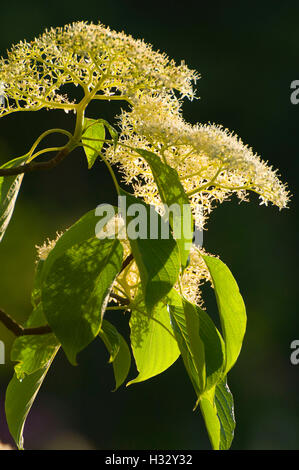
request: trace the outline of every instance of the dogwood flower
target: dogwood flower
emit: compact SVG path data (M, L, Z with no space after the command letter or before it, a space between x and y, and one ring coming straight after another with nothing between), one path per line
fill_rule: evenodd
M121 99L131 101L139 90L161 93L171 93L176 90L182 95L192 99L194 95L193 84L198 77L197 73L189 69L183 62L177 65L164 54L156 51L142 40L136 40L122 32L116 32L100 24L89 24L85 22L77 22L60 28L52 28L31 42L23 41L12 47L6 58L0 58L0 83L5 86L5 92L8 99L7 106L0 106L0 116L23 110L38 110L42 108L60 108L66 110L76 109L76 105L63 91L63 86L69 84L82 87L85 95L89 99Z
M267 164L235 135L222 127L214 124L202 124L192 125L185 122L182 116L180 102L172 96L151 96L147 94L137 97L130 111L123 111L120 117L121 139L116 151L111 147L107 149L107 156L112 163L120 164L125 182L133 185L136 196L143 198L147 203L159 206L161 202L158 190L149 166L136 152L135 148L142 148L156 153L164 163L176 169L183 186L190 199L190 203L194 213L196 224L200 230L204 227L208 216L217 202L221 203L235 193L241 200L247 200L249 191L257 193L262 204L272 203L281 209L288 206L289 192L278 177L277 171Z
M153 50L152 46L123 33L114 31L100 24L77 22L63 27L52 28L31 42L23 41L12 47L5 58L0 58L0 117L16 111L36 111L42 108L78 112L76 127L80 139L80 124L78 116L83 117L85 109L91 100L123 100L129 102L130 110L122 111L119 121L121 131L117 146L105 144L102 151L108 163L120 165L125 183L131 184L136 195L161 211L162 203L157 186L149 166L135 149L145 149L155 153L164 164L174 168L189 199L197 228L201 230L205 227L209 215L217 203L221 203L235 194L242 200L248 200L249 192L258 193L261 205L271 203L282 209L288 205L289 193L276 171L241 141L239 137L221 126L213 124L188 124L182 116L182 98L194 99L195 94L193 86L199 76L197 72L188 68L184 62L178 65L164 54ZM188 300L201 304L199 285L205 280L209 280L209 275L202 260L200 248L192 247L190 254L190 262L180 279L181 287ZM141 279L134 259L118 277L113 287L115 292L130 299L135 298ZM78 102L71 100L65 92L65 85L80 86L84 94ZM39 257L44 260L57 241L44 243L38 250ZM122 240L126 257L130 253L129 240Z

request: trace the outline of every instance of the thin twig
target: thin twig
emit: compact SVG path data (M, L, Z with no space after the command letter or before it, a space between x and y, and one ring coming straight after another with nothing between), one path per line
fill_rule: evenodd
M134 258L133 254L131 253L124 261L123 263L120 271L119 273L120 275L131 262Z
M0 168L0 176L10 176L22 174L27 173L38 170L48 170L53 168L63 161L70 152L70 149L67 147L63 147L51 160L44 162L32 162L14 167L10 168Z
M27 335L37 335L48 334L52 332L51 328L49 326L45 326L33 328L25 328L20 325L13 319L7 314L4 311L0 310L0 321L5 325L7 329L13 333L16 337Z
M121 304L119 305L125 306L130 304L130 301L128 299L124 299L124 298L114 293L112 293L111 292L110 297L116 300Z

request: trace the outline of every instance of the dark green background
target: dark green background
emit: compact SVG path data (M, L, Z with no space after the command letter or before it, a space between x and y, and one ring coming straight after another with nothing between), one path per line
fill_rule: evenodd
M252 202L239 204L234 198L214 211L204 237L204 245L207 250L220 256L229 266L237 279L247 307L248 329L240 358L230 375L230 385L234 395L237 426L233 449L299 449L299 367L290 364L290 342L299 338L297 270L297 223L298 139L299 107L290 103L290 83L299 78L298 57L298 2L224 2L218 5L213 2L142 2L115 0L104 0L45 2L17 0L1 4L0 52L3 56L11 44L23 39L31 40L49 26L60 26L76 20L97 21L144 39L176 60L185 59L187 64L201 73L202 77L198 84L198 93L201 99L184 105L185 118L192 122L216 122L236 132L247 144L279 170L294 196L289 209L279 212L277 208L260 206L256 197L252 197ZM201 417L192 411L195 397L180 360L166 373L149 381L112 393L113 377L107 354L102 344L98 340L79 356L79 367L73 368L61 353L52 367L30 415L25 432L26 448L167 449L207 449L209 445ZM84 213L102 202L115 202L111 180L104 167L99 162L89 173L82 152L77 151L57 169L46 174L38 173L26 176L11 224L0 247L0 306L22 321L30 312L30 290L34 273L35 245L70 225ZM72 116L59 111L13 115L0 120L0 157L3 162L24 153L39 134L50 127L73 128ZM12 365L8 357L13 336L0 325L0 337L6 344L7 364L0 367L0 440L8 441L9 437L4 418L3 402L6 385L12 373ZM98 103L90 109L89 116L110 119L119 108ZM115 313L109 318L127 334L127 320ZM49 143L56 145L57 141L49 139Z

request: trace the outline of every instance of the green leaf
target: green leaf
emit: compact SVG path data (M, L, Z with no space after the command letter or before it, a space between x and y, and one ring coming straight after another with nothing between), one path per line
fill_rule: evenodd
M114 150L116 149L119 137L119 135L115 128L108 122L106 120L102 119L99 121L102 122L109 132L112 139L114 143Z
M133 306L130 320L131 338L131 345L136 364L139 374L135 379L130 381L127 385L144 381L161 373L170 367L176 361L180 354L177 342L172 333L170 318L167 308L164 304L160 303L155 307L151 317L148 316L144 303L140 301L135 310Z
M0 177L0 243L2 239L12 216L19 191L23 177L23 174L15 176L4 176ZM5 169L15 167L20 165L26 162L28 158L28 153L26 155L12 160L8 162L1 166L1 169Z
M11 354L11 361L17 362L14 368L17 379L23 379L27 375L31 374L47 365L56 351L60 344L54 334L50 333L49 334L37 335L28 335L17 337L12 345ZM47 323L41 303L32 311L25 325L27 328L31 328L45 326Z
M201 397L200 402L200 407L208 434L213 450L220 450L220 439L221 437L220 422L217 415L217 410L215 402L215 391L216 387L215 387L207 393Z
M129 348L124 338L111 323L104 319L102 325L99 335L103 341L106 346L110 356L109 362L113 364L114 375L116 384L114 391L118 389L126 379L130 369L131 361L131 356Z
M154 307L171 289L177 280L180 269L180 260L178 247L170 232L168 238L162 238L162 231L169 232L169 227L152 206L147 205L141 200L122 190L121 189L120 194L125 197L127 211L133 208L140 210L141 217L134 218L130 216L121 208L122 214L126 222L127 233L132 251L139 270L144 296L145 304L149 314L151 313ZM132 223L136 224L137 219L142 232L141 236L133 240L131 232ZM155 216L161 230L157 232L157 239L151 237L151 230L152 226L151 221Z
M185 192L178 175L175 169L162 162L159 156L150 151L136 148L135 150L146 160L150 167L158 189L162 202L170 209L172 205L176 205L178 210L174 209L170 214L170 218L169 222L174 232L174 238L176 239L180 252L182 268L185 268L192 243L193 235L193 219L188 197ZM179 237L175 237L177 233Z
M202 397L201 398L200 403L201 411L203 415L208 432L211 443L214 450L226 450L230 448L234 436L235 422L233 398L227 384L226 379L224 380Z
M53 249L49 253L45 261L42 260L38 262L34 284L34 297L38 298L40 290L44 280L47 276L55 260L65 253L70 248L75 245L83 242L96 236L95 235L96 226L100 219L95 214L95 209L88 212L67 230L63 234L57 241Z
M41 369L38 370L32 374L28 375L22 380L18 380L15 373L6 390L5 409L7 423L11 434L14 439L16 444L19 449L23 449L23 431L26 419L38 392L58 349L57 348L47 365Z
M190 303L184 299L183 304L184 307L169 305L174 332L178 342L185 366L198 398L206 391L212 388L216 383L220 381L223 375L223 370L225 359L224 344L221 336L208 314L197 306Z
M17 379L24 379L25 375L29 375L46 366L51 359L59 344L54 334L47 334L43 335L29 335L18 337L13 344L11 352L11 360L19 363L14 366Z
M233 397L231 392L227 384L226 378L221 383L216 386L215 403L216 403L217 415L220 422L220 450L225 450L230 448L234 435L235 426L236 426L234 411L234 406Z
M206 383L205 390L211 389L222 378L225 361L225 347L223 339L220 333L214 324L207 312L196 305L194 305L184 300L184 307L187 329L188 329L190 341L192 346L192 350L196 352L194 345L196 341L196 336L193 331L192 322L193 320L194 328L197 323L197 328L198 334L204 346L206 370ZM191 322L189 317L191 317ZM198 320L196 321L196 316Z
M121 268L123 252L121 244L118 240L107 240L89 239L68 249L59 257L54 260L42 286L42 301L45 315L53 331L59 340L71 363L76 365L76 354L83 349L96 337L99 332L112 285L115 278Z
M18 447L23 449L23 430L27 416L29 412L40 387L53 360L60 346L53 334L46 335L26 336L17 338L13 345L11 353L11 359L19 362L15 367L17 370L7 388L5 405L6 417L9 429ZM44 326L46 323L41 303L34 309L26 323L25 327L37 327Z
M102 122L88 118L84 118L84 127L82 141L83 139L83 144L87 144L89 146L84 146L85 151L89 170L93 166L98 156L101 152L104 143L105 135L105 128ZM90 140L88 139L100 139L98 140Z
M246 312L244 303L237 284L232 274L227 266L220 260L216 258L204 255L203 258L210 272L212 279L220 316L222 330L224 338L226 351L226 363L224 374L225 376L235 363L239 355L246 329Z
M200 333L200 329L202 326L202 322L200 322L199 313L196 307L189 303L190 302L183 302L184 308L184 313L187 337L189 342L189 348L195 367L197 371L198 378L198 382L200 393L205 390L206 384L206 373L205 350L205 346ZM202 310L200 313L202 314Z
M41 259L39 259L36 264L35 269L35 274L33 286L31 294L31 303L34 309L36 309L40 303L41 299L41 293L40 289L41 285L41 275L43 267L45 261ZM47 322L45 318L45 320L45 325Z

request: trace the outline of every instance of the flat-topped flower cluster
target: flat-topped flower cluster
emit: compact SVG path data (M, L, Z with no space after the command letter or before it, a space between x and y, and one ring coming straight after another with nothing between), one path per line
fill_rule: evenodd
M248 200L249 191L259 194L261 204L272 203L281 209L288 206L289 194L276 172L234 134L221 126L213 124L188 124L182 116L182 98L195 98L194 84L199 77L197 72L188 68L183 62L177 65L164 54L153 50L151 46L121 32L115 32L100 24L88 24L84 22L78 22L61 28L52 28L31 42L22 41L9 51L7 58L0 58L0 117L19 111L33 111L41 109L60 109L77 111L87 107L91 100L123 100L129 102L129 110L123 110L119 118L120 131L118 145L106 143L103 148L103 158L113 164L120 166L125 182L131 184L135 194L159 209L162 203L156 184L149 166L135 149L149 150L159 156L162 162L176 170L185 191L189 198L197 228L203 229L210 213L215 206L235 194L242 200ZM200 303L199 285L208 276L198 248L192 248L189 264L182 279L183 292L190 300ZM133 296L140 282L137 266L133 261L119 277L118 292ZM73 101L62 91L67 83L82 87L84 97L78 102ZM127 243L125 253L130 253Z
M260 196L261 204L273 203L281 209L287 206L289 198L289 194L285 186L279 179L276 172L248 147L235 135L222 127L212 124L202 124L192 125L184 121L181 111L180 102L173 97L165 97L141 95L132 107L131 112L123 111L120 117L120 126L122 130L121 140L126 146L118 146L117 151L111 149L108 154L111 162L120 163L124 174L126 183L132 183L137 196L143 197L147 202L159 205L160 201L158 190L149 167L138 155L134 149L141 148L155 152L167 164L176 169L193 208L197 226L202 230L208 215L217 202L223 202L234 192L242 200L247 200L248 191L253 191Z
M151 93L156 92L176 90L183 96L194 97L193 83L198 77L197 73L191 70L183 63L177 65L164 54L154 51L151 46L126 34L113 31L101 24L88 24L84 22L79 22L60 28L52 28L31 42L23 41L13 47L6 58L0 58L0 82L6 101L0 108L0 116L16 111L27 110L37 110L44 107L51 108L76 109L76 105L61 90L62 86L68 84L81 85L87 95L90 93L109 98L116 96L128 100L132 100L138 91L143 90Z

